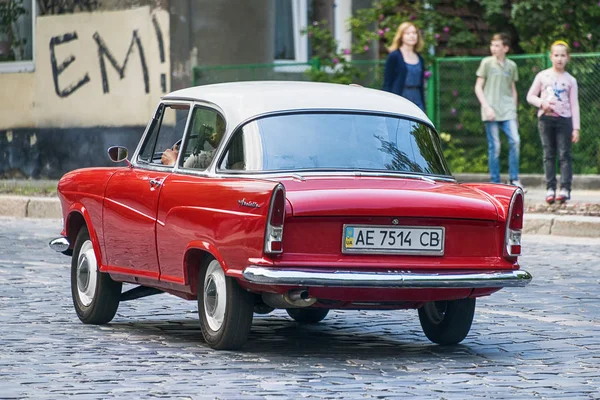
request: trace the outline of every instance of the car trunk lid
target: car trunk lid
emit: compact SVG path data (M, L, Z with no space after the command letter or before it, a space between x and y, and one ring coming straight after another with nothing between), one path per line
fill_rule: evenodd
M409 179L385 177L342 177L306 177L301 180L297 179L283 180L286 190L286 196L292 207L293 217L356 216L382 217L387 216L438 218L453 218L495 221L499 218L496 207L484 194L473 189L451 182L435 182L417 179Z

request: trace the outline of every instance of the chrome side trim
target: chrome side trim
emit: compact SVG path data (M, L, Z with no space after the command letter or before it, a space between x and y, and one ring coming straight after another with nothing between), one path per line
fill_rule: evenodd
M289 177L296 178L299 173L303 178L310 177L323 177L332 176L355 177L365 176L397 178L418 179L431 183L444 182L457 183L456 179L450 176L435 176L431 175L425 176L391 172L387 174L385 171L369 174L366 172L348 169L343 171L323 170L316 171L304 170L299 170L295 172L291 171L270 171L266 172L260 171L248 171L216 170L215 176L223 178L260 179L276 179Z
M70 243L66 237L61 236L50 241L49 243L49 247L53 250L61 253L69 249Z
M401 271L373 272L342 270L332 271L324 271L312 269L276 269L252 265L243 270L243 278L252 283L267 285L277 285L331 287L384 288L481 288L504 287L522 287L528 285L532 278L531 274L524 270L508 271L496 271L480 272L472 271L462 272L434 273Z
M370 177L392 177L408 179L416 179L425 181L432 184L438 183L433 179L426 176L416 174L398 173L390 174L392 173L380 172L357 171L353 174L357 177L363 177L361 176Z

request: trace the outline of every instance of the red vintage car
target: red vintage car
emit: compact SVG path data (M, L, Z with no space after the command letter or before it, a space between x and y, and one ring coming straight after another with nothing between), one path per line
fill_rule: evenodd
M65 221L62 236L50 242L51 248L72 256L71 279L73 303L78 317L87 324L106 324L114 318L119 302L165 292L190 300L197 300L202 333L210 348L235 349L246 343L254 313L262 314L283 308L298 323L318 323L333 309L417 309L423 331L430 340L439 344L459 344L470 331L477 297L490 295L504 287L527 286L532 276L518 266L525 197L519 187L496 184L457 184L443 157L439 136L430 120L417 106L399 96L363 87L305 82L241 82L194 87L174 92L163 97L132 157L123 146L107 149L111 160L124 164L113 168L85 168L67 173L57 185ZM122 282L138 285L122 293Z

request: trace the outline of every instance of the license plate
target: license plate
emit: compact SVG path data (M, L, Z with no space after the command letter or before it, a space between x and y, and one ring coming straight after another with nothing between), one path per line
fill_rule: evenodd
M392 226L344 225L342 243L342 253L358 253L367 254L371 253L388 254L436 255L440 256L444 254L444 247L445 231L444 227Z

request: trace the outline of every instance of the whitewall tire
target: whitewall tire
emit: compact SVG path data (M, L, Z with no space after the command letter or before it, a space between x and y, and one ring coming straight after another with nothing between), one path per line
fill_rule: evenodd
M247 340L252 323L254 303L254 298L252 294L241 288L233 278L227 277L218 261L211 257L205 260L200 272L198 282L198 310L201 328L203 336L208 345L215 349L236 349L242 346Z
M98 268L98 263L87 227L83 226L77 236L72 257L71 274L71 290L74 307L80 320L87 324L105 324L111 321L114 317L118 308L123 283L113 281L108 274L100 272Z

